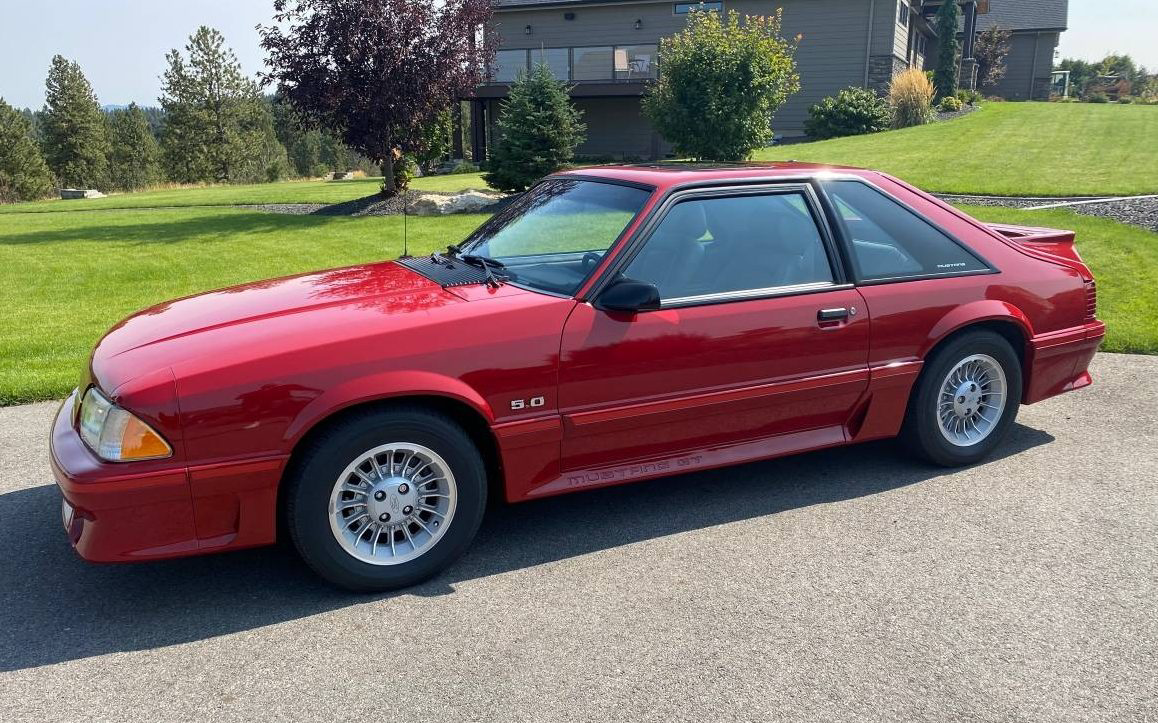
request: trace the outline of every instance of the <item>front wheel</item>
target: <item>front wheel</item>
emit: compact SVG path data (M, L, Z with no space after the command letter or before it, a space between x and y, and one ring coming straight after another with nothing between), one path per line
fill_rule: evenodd
M1022 391L1021 367L1016 353L1005 338L990 331L973 331L961 335L937 351L928 359L912 395L902 434L906 446L928 461L945 466L957 466L975 463L989 454L1003 439L1016 416Z
M388 590L415 584L441 571L466 550L481 522L486 502L486 475L483 459L467 433L450 418L421 408L370 411L342 421L312 440L286 482L286 517L291 537L301 556L318 574L339 586L358 591Z

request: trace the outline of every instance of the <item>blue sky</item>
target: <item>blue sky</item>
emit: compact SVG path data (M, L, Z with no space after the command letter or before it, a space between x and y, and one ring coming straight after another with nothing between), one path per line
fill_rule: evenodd
M253 75L261 69L263 56L255 26L271 19L271 0L6 0L0 32L0 95L17 107L40 107L43 102L43 83L52 55L58 52L80 63L103 104L156 104L166 51L182 45L200 23L220 29L237 55L245 71ZM1127 52L1152 69L1158 68L1158 0L1069 0L1069 30L1061 36L1060 55L1097 59L1109 51ZM995 3L1018 0L990 0Z

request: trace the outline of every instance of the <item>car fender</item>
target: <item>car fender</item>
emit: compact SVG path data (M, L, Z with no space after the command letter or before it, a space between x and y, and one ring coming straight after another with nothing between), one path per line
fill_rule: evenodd
M1013 323L1021 330L1027 341L1026 353L1031 351L1028 342L1034 335L1032 324L1026 314L1019 308L1005 301L986 299L971 302L957 306L943 316L931 329L919 353L920 358L926 358L929 352L944 339L961 328L984 321L1003 321Z
M393 370L349 380L331 388L301 409L297 416L286 429L285 440L289 447L296 445L305 434L319 423L340 411L363 403L408 396L435 396L444 397L467 405L484 418L489 426L494 422L493 411L484 398L473 388L459 379L427 371L415 370Z

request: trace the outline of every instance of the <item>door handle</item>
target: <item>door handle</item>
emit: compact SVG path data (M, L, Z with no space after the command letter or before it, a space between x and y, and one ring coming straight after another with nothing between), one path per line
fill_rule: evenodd
M848 308L831 308L818 310L816 319L820 322L840 321L848 318L850 313Z

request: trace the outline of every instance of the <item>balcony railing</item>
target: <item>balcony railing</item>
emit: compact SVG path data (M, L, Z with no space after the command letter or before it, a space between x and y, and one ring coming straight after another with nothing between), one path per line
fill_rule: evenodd
M590 82L637 81L657 78L657 44L645 45L607 46L506 50L498 50L491 72L491 82L497 84L512 83L520 71L527 71L532 64L545 63L557 79L566 82Z

